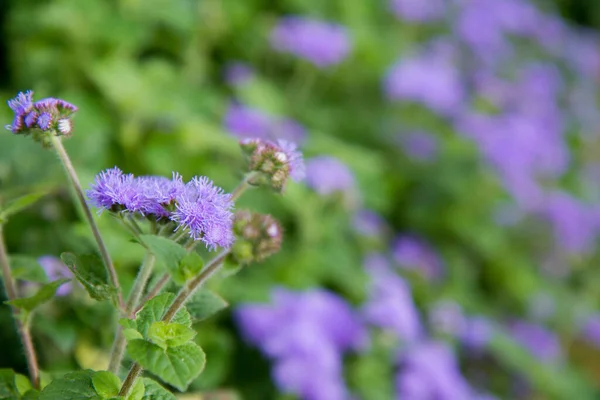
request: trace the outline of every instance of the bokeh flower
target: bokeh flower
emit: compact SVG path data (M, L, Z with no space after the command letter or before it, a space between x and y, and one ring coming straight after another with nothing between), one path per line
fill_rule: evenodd
M49 281L53 281L64 278L73 278L73 277L68 267L57 257L47 255L38 258L38 262L48 277ZM56 292L56 296L65 296L71 293L73 289L73 282L67 282L59 287Z
M327 156L320 156L307 160L306 166L306 179L307 185L321 195L327 196L337 192L352 192L355 188L355 182L354 175L346 165L335 157Z

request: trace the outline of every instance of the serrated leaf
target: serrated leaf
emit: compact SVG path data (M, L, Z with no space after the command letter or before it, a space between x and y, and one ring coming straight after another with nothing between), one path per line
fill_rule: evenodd
M92 376L92 383L97 394L98 394L104 398L118 396L121 385L120 379L112 373L108 371L97 371Z
M47 194L47 192L37 192L28 194L17 198L9 202L0 212L0 223L4 222L11 216L19 212L32 205Z
M0 400L19 400L20 396L15 380L15 374L13 370L9 369L0 369Z
M135 339L143 339L143 337L141 333L134 329L127 328L129 329L124 329L122 332L123 335L127 341Z
M163 321L157 321L152 324L148 332L148 336L151 341L163 348L180 346L190 341L195 337L196 333L193 329L184 325L175 323L167 323Z
M171 293L162 293L147 302L142 309L138 313L136 317L136 324L138 332L142 334L144 338L148 339L148 331L153 323L161 320L163 316L176 297ZM190 328L192 323L190 315L184 307L176 313L171 322L181 324Z
M60 279L44 285L38 290L36 294L30 297L24 298L20 298L4 302L6 303L27 311L31 311L40 305L44 303L53 298L55 294L57 289L63 284L70 281L70 279Z
M169 271L174 282L180 285L182 285L189 280L198 274L202 270L204 263L200 255L194 252L186 254L184 258L178 264L176 269Z
M207 289L202 288L195 292L186 304L186 308L190 314L194 322L201 321L209 317L230 305L222 297Z
M130 319L126 318L122 318L118 321L121 326L126 329L137 329L137 325L135 320Z
M116 295L116 290L113 286L109 284L105 268L102 262L98 256L94 254L90 254L77 256L71 253L62 253L61 258L63 261L73 273L77 279L84 287L90 296L94 299L100 301L110 299Z
M137 362L145 369L154 374L166 383L170 384L181 391L185 391L191 382L201 373L204 368L205 362L205 355L201 348L195 343L187 343L183 345L175 347L169 347L165 350L155 344L145 340L133 340L128 343L127 349L131 358Z
M85 370L66 374L64 377L52 381L40 392L39 400L56 400L60 399L71 400L102 400L102 397L97 394L94 388L92 380L92 375L94 372L90 370Z
M180 262L185 258L188 252L183 246L174 241L161 236L151 235L140 235L139 240L144 247L153 254L154 254L158 262L162 264L171 274L177 273Z
M48 279L44 270L38 262L36 258L22 255L13 255L9 257L12 274L14 279L43 283L47 283Z
M145 387L143 381L139 378L135 383L126 397L125 400L140 400L143 398L145 391Z
M170 392L155 381L149 378L143 378L142 380L145 386L145 393L141 400L176 400L176 397Z

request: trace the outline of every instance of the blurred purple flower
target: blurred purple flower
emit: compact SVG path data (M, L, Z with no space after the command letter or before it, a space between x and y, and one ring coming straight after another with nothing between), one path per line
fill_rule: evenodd
M596 347L600 348L600 314L596 313L588 317L586 321L583 323L582 332L581 332L584 339L588 341Z
M463 344L470 349L477 350L485 348L493 337L495 327L492 322L488 318L481 316L469 316L465 318L463 328L459 335L459 338Z
M276 143L283 152L287 158L287 162L290 167L290 177L297 182L303 181L307 174L307 168L304 162L303 156L301 152L297 149L297 145L295 143L285 140L280 139Z
M290 16L280 20L271 33L271 44L275 50L293 54L310 62L320 68L328 67L342 62L348 55L351 49L351 42L346 28L340 25L323 21L295 16Z
M369 297L362 310L366 322L377 327L387 330L396 335L401 341L411 343L415 342L422 336L423 332L418 312L412 298L410 288L403 279L382 264L377 266L373 265L369 271L371 278Z
M242 62L231 62L226 65L224 72L224 78L227 83L232 86L239 86L244 84L251 80L254 76L254 72L252 68L247 64Z
M531 353L531 355L543 362L556 362L560 360L561 356L561 350L560 343L556 335L544 327L540 325L525 321L515 321L509 325L509 330L514 340Z
M348 192L354 190L355 186L354 176L347 166L339 160L330 156L320 156L308 160L306 164L306 178L308 186L321 195L326 196L330 195L336 192Z
M392 244L392 254L395 261L401 268L420 271L427 279L435 279L441 277L443 270L442 261L430 246L423 242L411 236L404 235L396 238Z
M450 335L453 337L457 337L465 330L466 322L466 318L463 313L462 307L454 301L450 300L443 300L445 301L440 301L434 304L429 313L429 321L434 330L446 334Z
M390 5L393 12L398 18L413 22L422 22L435 21L444 18L447 12L447 0L429 0L425 1L421 0L391 0Z
M390 271L391 269L390 263L385 255L381 253L375 252L371 252L364 257L363 264L365 270L371 274L377 273L383 271Z
M420 52L410 57L400 59L389 70L384 80L384 90L388 98L392 100L409 100L420 103L436 112L446 116L452 116L462 108L465 97L465 90L451 50L447 44L440 41L431 44Z
M469 384L462 375L454 355L444 343L430 341L412 347L402 356L400 369L397 376L396 382L397 398L401 399L414 400L428 399L443 400L471 399L473 394Z
M45 272L49 280L50 281L54 281L59 279L66 278L72 279L73 278L72 274L69 269L59 258L52 256L43 256L38 258L38 262ZM56 296L65 296L71 293L73 289L73 282L67 282L59 287L56 292Z
M365 209L360 210L354 215L353 222L354 229L360 234L364 236L371 237L376 237L382 235L386 228L386 224L384 219L380 215L375 212L371 210Z
M282 289L277 289L272 292L272 305L249 304L243 305L236 310L237 323L245 337L275 361L273 373L275 381L282 390L310 400L347 399L349 395L345 386L342 373L342 352L352 349L357 349L365 345L366 333L354 311L339 297L323 290L314 290L303 292L293 292Z
M430 134L423 132L413 132L405 134L401 134L399 138L401 145L409 157L414 160L423 161L432 161L437 156L438 150L438 145L436 137Z
M179 224L177 229L188 229L191 237L195 240L201 240L209 249L213 250L218 246L227 248L235 241L232 228L233 219L231 195L226 193L220 188L214 185L212 181L206 177L195 177L186 184L176 196L176 208L170 218Z

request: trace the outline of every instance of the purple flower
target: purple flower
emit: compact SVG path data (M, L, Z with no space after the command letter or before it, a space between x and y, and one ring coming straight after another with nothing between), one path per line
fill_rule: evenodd
M283 18L271 32L271 43L274 49L281 52L285 52L293 54L310 62L320 68L328 67L342 62L347 56L351 49L351 45L347 30L340 25L322 21L294 16Z
M372 237L381 236L386 229L386 224L384 220L380 215L375 212L371 210L365 209L360 210L354 215L353 222L354 229L360 234L364 236Z
M454 355L444 343L431 341L410 347L407 353L401 357L401 367L398 373L396 381L397 398L412 400L428 399L445 400L472 399L472 391L468 383L462 375Z
M494 334L494 330L495 328L492 322L488 318L481 316L473 316L464 318L464 324L462 332L459 333L459 338L464 345L469 348L475 350L482 349L488 345Z
M140 211L141 207L141 194L139 191L133 174L124 174L119 168L115 167L98 174L86 194L92 205L101 209L114 211L118 209L124 209L130 211Z
M5 126L14 133L29 133L29 130L38 127L43 131L47 131L51 130L56 134L69 135L72 130L72 122L69 118L73 113L77 111L77 107L63 100L51 98L44 99L34 103L32 102L33 94L32 90L25 93L20 93L13 99L8 101L9 107L13 110L15 114L12 126ZM36 140L40 139L34 136Z
M303 143L306 137L306 130L301 124L294 120L290 119L281 119L273 122L269 132L271 140L282 139L291 142L299 144Z
M456 302L449 300L436 302L430 311L429 316L430 322L435 330L452 336L457 337L465 330L465 317L461 306Z
M72 278L72 275L68 268L59 258L52 256L43 256L38 258L38 262L45 272L50 281L54 281L63 278ZM56 292L56 296L65 296L71 293L73 289L73 282L67 282L59 287Z
M176 208L170 218L179 224L178 229L188 229L191 237L196 240L202 240L210 250L214 249L218 246L226 248L233 244L234 237L232 229L233 219L231 195L224 193L222 189L217 187L207 177L194 177L178 194L176 198Z
M239 307L236 312L236 320L245 337L252 343L259 346L275 363L273 373L276 384L284 391L310 400L347 399L349 395L344 383L342 372L342 355L344 351L364 346L366 334L358 318L347 304L338 296L322 290L313 290L301 293L288 291L284 289L277 289L272 292L272 305L249 304Z
M297 146L295 143L280 139L276 143L287 158L287 162L290 167L290 177L297 182L304 180L306 176L306 168L303 157L302 153L298 151Z
M136 184L139 189L141 198L140 201L140 212L143 214L151 214L160 217L165 217L169 216L169 208L183 192L185 186L179 173L173 173L173 179L169 179L165 177L157 176L145 176L136 178Z
M227 64L224 73L224 77L227 83L232 86L238 86L242 85L246 83L252 79L254 75L254 71L248 64L241 62L234 62Z
M427 279L432 279L439 278L443 272L442 262L432 248L425 243L413 237L404 235L396 238L392 245L392 253L395 261L401 268L420 271Z
M306 169L307 185L321 195L326 196L330 195L336 192L347 192L352 191L355 187L355 183L354 176L347 166L336 158L328 156L319 156L311 159L307 161Z
M411 292L409 287L403 279L388 269L381 263L370 269L371 280L368 299L362 310L366 322L380 328L388 330L393 333L402 341L410 343L417 341L422 335L422 328L418 312L412 298Z
M556 335L542 326L525 321L515 321L509 325L509 331L516 342L526 349L535 357L544 362L555 362L560 360L561 356L561 350L560 343Z
M455 64L453 52L447 43L441 41L432 44L420 52L408 58L402 58L391 67L384 80L384 90L388 98L392 100L409 100L419 103L444 116L450 116L461 110L465 96L465 92L458 69Z
M447 12L447 0L429 0L425 1L421 0L391 0L390 4L393 12L398 18L413 22L425 22L438 20L443 18Z
M46 112L42 112L39 116L37 120L37 123L40 129L45 130L47 130L52 122L52 116L50 113Z
M402 146L409 157L414 160L423 161L432 161L437 156L438 148L436 137L424 132L414 132L406 134L402 134L399 139Z
M595 346L600 348L600 314L594 314L589 316L583 325L582 330L582 334L584 338Z
M33 91L29 90L24 93L20 91L15 98L8 101L8 105L13 111L16 115L20 115L22 116L31 111L33 107L33 103L32 101L33 95Z

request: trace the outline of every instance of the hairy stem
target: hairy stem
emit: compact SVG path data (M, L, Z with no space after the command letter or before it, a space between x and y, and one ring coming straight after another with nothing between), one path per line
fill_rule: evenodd
M75 170L65 149L60 138L56 136L52 136L52 143L69 178L74 189L77 199L81 206L98 246L111 282L113 286L117 289L119 304L122 309L123 306L123 299L116 271L92 214L86 202L84 195L83 190Z
M170 279L170 273L165 273L153 287L135 309L133 315L140 311L144 304L145 304L150 300L160 293L160 292L166 285Z
M155 256L148 252L143 262L128 298L124 313L126 318L132 318L135 310L137 309L144 289L152 272L155 261ZM125 352L126 344L126 340L122 331L122 326L118 323L112 350L108 370L116 374L118 373Z
M193 279L188 282L184 287L182 287L175 299L162 318L161 321L170 322L175 315L185 304L192 294L220 269L225 258L229 254L230 250L224 250L207 264L205 268ZM126 396L134 384L143 369L138 363L134 363L131 368L123 384L119 393L120 396Z
M245 177L240 183L233 191L231 195L231 201L234 202L249 188L251 187L250 181L255 177L255 173L250 173L245 176Z
M39 389L40 383L39 369L36 354L28 324L21 319L17 308L11 306L18 332L24 348L26 358L31 382L34 388ZM17 292L14 280L11 272L6 247L4 243L3 230L2 225L0 225L0 265L2 272L3 280L6 293L8 299L13 300L17 298Z

